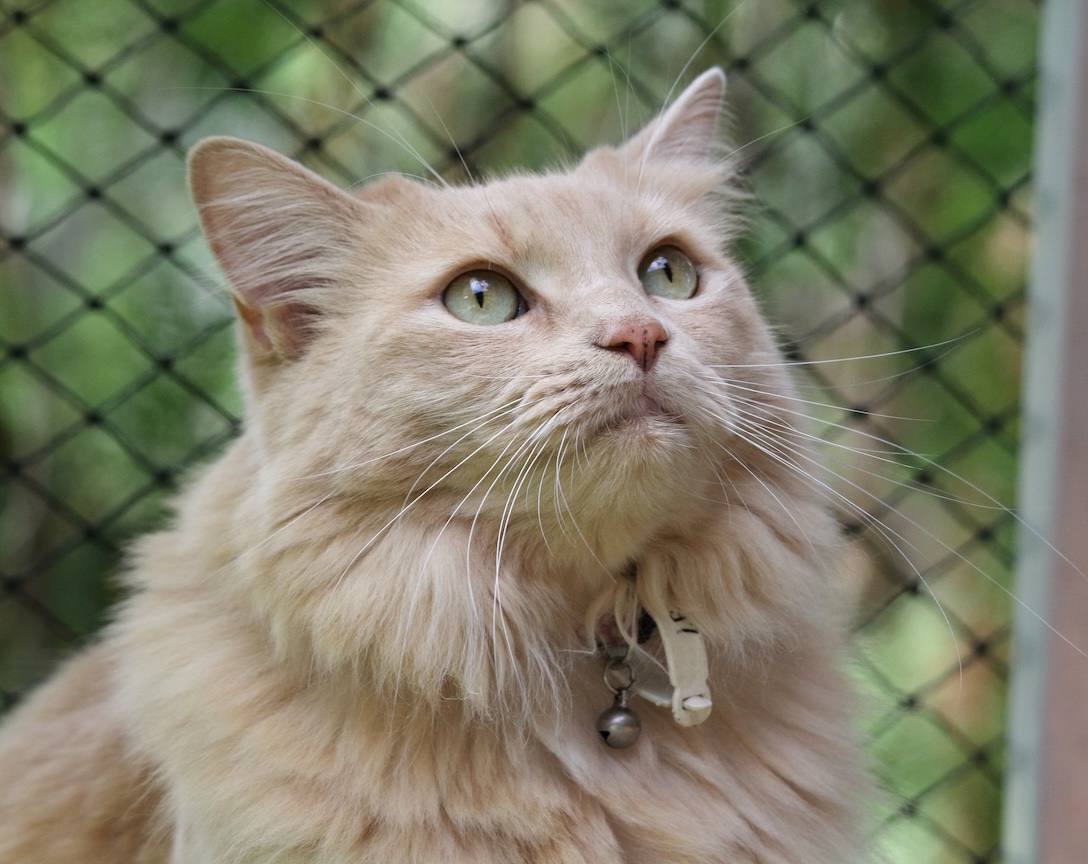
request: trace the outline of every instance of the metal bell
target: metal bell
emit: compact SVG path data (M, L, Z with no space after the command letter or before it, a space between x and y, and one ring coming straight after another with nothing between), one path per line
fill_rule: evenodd
M612 706L604 711L599 717L597 723L597 729L606 745L612 748L619 749L632 746L638 739L641 729L641 723L637 714L628 707L626 691L622 690L617 692Z

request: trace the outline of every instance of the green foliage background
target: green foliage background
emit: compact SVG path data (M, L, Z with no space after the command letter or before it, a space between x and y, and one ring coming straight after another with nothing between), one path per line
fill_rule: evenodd
M1010 519L999 507L1013 501L1039 4L1028 0L660 0L495 0L342 2L241 0L0 0L0 698L10 703L106 621L120 549L128 538L161 522L169 490L235 433L241 409L232 381L231 309L187 202L183 154L200 136L229 133L267 143L347 186L391 170L427 176L425 163L451 179L566 162L597 143L617 141L657 112L676 83L717 62L730 72L731 127L752 192L748 230L736 249L802 377L830 469L820 473L852 539L847 593L859 602L857 676L867 696L874 756L894 795L883 816L880 842L893 860L912 863L997 861L1009 620Z

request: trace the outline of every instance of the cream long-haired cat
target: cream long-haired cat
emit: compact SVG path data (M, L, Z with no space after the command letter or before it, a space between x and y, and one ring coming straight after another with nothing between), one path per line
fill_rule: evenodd
M800 444L784 366L738 268L723 252L732 231L730 169L716 136L725 76L709 70L655 121L619 148L594 150L573 170L450 189L389 177L350 195L262 146L222 137L201 142L191 156L191 185L208 240L229 280L239 312L248 417L244 434L180 496L171 526L137 544L126 576L132 592L106 633L13 714L0 735L0 863L9 864L480 862L681 862L839 864L861 860L865 782L842 665L844 640L833 592L836 527L815 485L790 456Z

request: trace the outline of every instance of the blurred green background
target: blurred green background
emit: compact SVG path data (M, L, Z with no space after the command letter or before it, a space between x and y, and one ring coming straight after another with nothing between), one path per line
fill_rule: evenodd
M858 603L856 673L867 698L873 758L893 795L885 807L879 842L894 863L998 861L1013 530L1005 507L1013 503L1039 4L1030 0L592 0L374 0L367 2L239 0L0 0L0 704L8 705L106 620L120 550L127 538L160 522L171 489L235 433L240 407L232 381L231 308L198 230L185 188L184 152L205 134L231 134L264 142L346 186L392 170L427 176L421 159L451 179L568 162L592 145L617 141L649 119L681 85L712 63L729 74L730 127L752 192L746 233L735 250L797 369L824 443L819 471L851 540L846 595Z

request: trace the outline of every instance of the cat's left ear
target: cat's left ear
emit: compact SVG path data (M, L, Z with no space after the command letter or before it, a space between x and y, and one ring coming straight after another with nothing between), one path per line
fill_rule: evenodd
M645 161L683 161L701 163L716 161L719 125L726 85L725 73L719 68L714 66L697 77L666 110L620 148L620 152L631 157L640 164Z
M190 188L210 247L229 281L246 337L247 351L255 360L271 364L301 356L329 300L329 294L358 242L357 229L364 220L361 203L299 164L261 145L233 138L219 137L203 140L192 149L189 159Z

